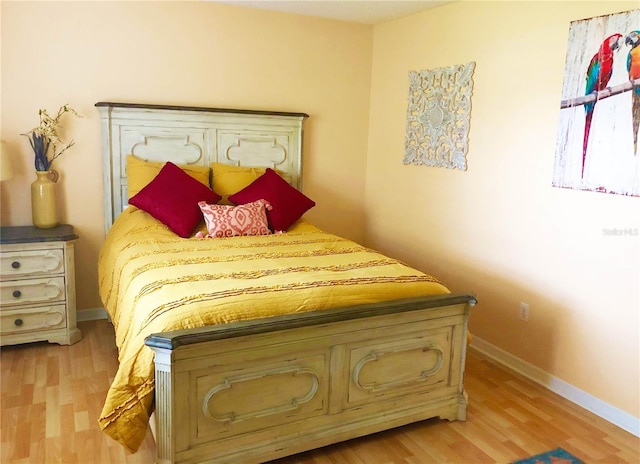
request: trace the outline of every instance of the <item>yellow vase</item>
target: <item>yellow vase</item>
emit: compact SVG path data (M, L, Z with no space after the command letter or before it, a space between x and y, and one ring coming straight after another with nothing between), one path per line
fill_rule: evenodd
M58 225L57 203L56 192L56 183L59 177L57 171L52 170L48 171L36 171L37 178L31 185L32 221L34 226L38 228L52 228Z

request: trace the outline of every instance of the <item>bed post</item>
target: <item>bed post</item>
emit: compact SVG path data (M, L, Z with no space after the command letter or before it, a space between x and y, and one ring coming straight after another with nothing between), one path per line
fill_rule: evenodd
M113 135L111 130L112 126L111 116L112 108L107 106L100 106L98 109L100 113L101 121L101 142L103 157L103 173L104 203L105 233L107 233L114 219L113 185L112 146L112 141Z
M154 347L155 355L155 381L156 385L155 392L155 438L157 450L157 464L167 464L175 462L175 434L172 428L174 424L174 385L171 367L172 354L172 350L164 348Z

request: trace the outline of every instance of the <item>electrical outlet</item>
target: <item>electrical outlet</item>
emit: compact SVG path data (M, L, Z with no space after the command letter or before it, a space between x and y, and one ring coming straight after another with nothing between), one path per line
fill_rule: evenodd
M523 322L528 322L529 318L529 304L522 302L520 304L520 320L525 321Z

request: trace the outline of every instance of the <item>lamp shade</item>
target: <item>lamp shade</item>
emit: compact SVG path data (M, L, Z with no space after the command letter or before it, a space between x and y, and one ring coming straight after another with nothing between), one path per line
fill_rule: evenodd
M6 149L6 145L4 141L0 145L0 181L4 181L13 178L14 174L13 167L9 155L8 151Z

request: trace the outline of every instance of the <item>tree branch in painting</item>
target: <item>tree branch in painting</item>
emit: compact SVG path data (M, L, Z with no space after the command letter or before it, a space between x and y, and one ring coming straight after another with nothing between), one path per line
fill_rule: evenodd
M587 103L593 102L626 92L631 90L635 87L640 87L640 78L638 78L615 86L606 88L601 91L596 91L587 95L566 100L562 100L560 107L561 109L574 107L583 105Z

